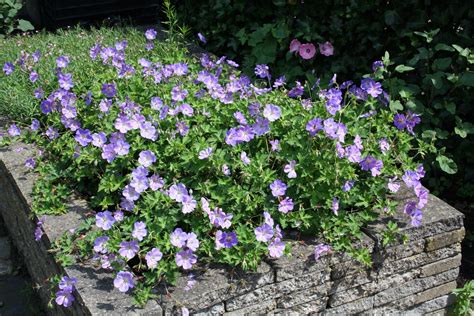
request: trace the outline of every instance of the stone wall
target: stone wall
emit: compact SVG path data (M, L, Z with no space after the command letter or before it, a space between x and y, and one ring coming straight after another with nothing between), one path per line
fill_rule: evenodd
M179 314L183 305L194 315L235 315L256 314L295 315L316 313L325 315L357 313L375 315L397 314L403 312L413 314L443 314L454 298L449 294L456 286L461 257L460 246L464 233L462 214L431 194L424 212L423 226L416 228L411 227L400 210L400 217L392 218L408 235L408 242L383 249L380 245L380 223L374 223L365 229L364 240L357 246L369 248L375 264L369 270L345 254L328 254L315 262L312 250L319 240L307 240L296 242L292 250L292 256L263 262L255 272L246 272L224 266L199 266L194 272L196 283L190 291L184 291L188 278L180 278L176 287L170 288L163 286L156 289L158 299L150 301L144 309L133 308L131 295L121 293L113 288L113 275L109 272L96 269L87 263L77 264L63 269L57 265L48 250L57 237L76 227L85 216L87 209L85 202L71 197L69 213L61 216L47 216L44 227L46 233L40 242L34 242L34 226L30 209L32 184L34 180L34 174L27 172L23 164L26 158L34 155L34 149L23 144L16 144L7 149L0 149L0 209L15 244L24 257L31 276L40 287L40 294L45 304L51 298L45 281L53 274L64 273L78 278L76 302L69 310L57 307L48 310L51 315L69 314L74 315L160 315ZM409 199L412 193L403 189L396 197L401 200Z

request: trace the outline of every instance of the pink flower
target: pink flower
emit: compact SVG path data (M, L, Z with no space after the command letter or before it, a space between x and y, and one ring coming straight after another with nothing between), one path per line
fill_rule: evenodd
M313 43L307 43L305 44L301 44L299 48L299 53L302 58L307 60L310 59L314 57L316 53L316 49Z
M289 49L290 53L298 52L300 48L301 44L297 39L293 39L290 44Z
M333 45L329 42L328 41L322 44L320 42L319 46L319 50L321 54L325 56L329 56L333 55L334 51L334 49Z

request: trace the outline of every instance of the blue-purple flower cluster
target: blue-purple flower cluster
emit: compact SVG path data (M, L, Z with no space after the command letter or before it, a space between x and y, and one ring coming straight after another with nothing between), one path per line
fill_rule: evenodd
M274 259L281 257L287 249L283 228L321 230L322 224L349 221L356 200L375 209L387 201L385 196L372 197L373 192L398 192L402 181L415 192L418 200L407 203L404 210L414 226L421 225L422 211L427 202L428 192L419 182L424 175L423 166L414 167L412 160L397 155L400 144L407 143L420 119L415 113L391 114L387 106L388 97L380 82L365 77L358 86L349 80L339 85L335 75L326 89L322 89L319 79L310 90L318 90L313 99L305 96L305 86L299 82L287 90L284 76L272 76L268 66L260 63L254 70L259 82L253 83L235 70L239 65L224 57L217 60L205 54L198 61L160 60L153 55L157 32L151 28L145 32L146 43L140 59L132 60L127 55L127 40L108 46L98 43L89 50L90 59L106 73L85 83L70 67L71 59L66 56L56 57L56 90L46 92L40 84L41 76L33 69L40 57L40 53L24 54L16 64L6 63L2 69L6 76L13 75L16 66L27 69L30 80L35 86L34 95L40 102L41 119L33 121L30 128L52 155L59 155L77 168L90 168L95 178L88 178L98 189L92 194L98 200L92 242L93 258L101 268L116 271L114 285L121 293L135 288L134 268L157 271L158 277L170 271L191 270L200 261L211 257L224 263L239 264L247 260L241 254L249 252L255 257L265 254ZM72 281L65 279L56 300L59 305L68 306L74 302ZM318 244L314 253L316 260L333 249L329 244ZM7 132L11 138L21 135L20 127L12 123ZM34 169L39 158L26 160L27 167ZM404 163L413 170L399 171L398 166ZM35 236L39 239L42 233L40 220ZM199 33L202 43L207 40Z

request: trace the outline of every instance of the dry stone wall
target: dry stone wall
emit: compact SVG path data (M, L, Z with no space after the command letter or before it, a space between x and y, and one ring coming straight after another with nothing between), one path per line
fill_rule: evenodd
M112 273L98 269L86 263L77 264L64 269L57 265L48 250L56 238L78 226L87 211L86 202L71 197L69 206L70 212L61 216L47 216L44 226L45 234L40 242L34 241L34 226L30 209L32 187L35 176L27 171L23 165L25 159L35 154L34 148L23 144L16 144L0 150L0 212L6 223L15 244L24 258L32 278L40 287L40 295L45 304L51 299L46 279L55 274L67 274L78 279L76 302L70 309L56 307L48 310L51 315L163 315L179 314L183 305L196 315L244 315L248 314L295 315L317 314L326 315L339 315L360 313L364 315L411 314L411 315L444 314L453 300L451 293L456 286L461 258L460 243L464 236L463 215L431 194L424 212L423 226L416 228L411 227L400 209L400 216L390 219L397 222L408 235L408 241L382 249L380 237L381 223L389 219L382 217L380 223L374 223L365 229L365 236L358 246L367 248L371 251L374 264L369 270L345 254L327 254L315 262L313 252L318 240L296 240L292 249L292 256L263 262L255 272L248 272L217 265L201 265L194 272L196 283L190 291L184 291L187 281L185 277L179 279L176 287L162 286L156 289L158 299L151 301L143 309L133 308L131 296L114 290ZM412 197L409 190L403 190L395 197L403 201Z

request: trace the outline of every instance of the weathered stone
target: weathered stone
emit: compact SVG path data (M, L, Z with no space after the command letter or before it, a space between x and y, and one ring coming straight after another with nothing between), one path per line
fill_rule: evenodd
M463 226L463 219L464 215L443 201L433 195L429 195L427 204L423 210L423 218L422 225L418 227L413 227L410 222L410 218L403 211L404 205L409 201L416 201L417 199L412 189L408 188L403 183L400 190L393 198L399 202L396 212L392 217L381 216L380 219L369 225L365 231L368 235L381 244L382 237L381 233L384 229L385 225L388 221L393 221L397 223L400 228L400 232L407 235L409 242L423 239L423 238L459 229Z
M4 276L9 275L13 272L13 264L11 260L7 259L0 259L0 276Z
M2 260L10 259L11 253L11 246L8 237L0 237L0 260L4 259Z
M374 297L365 297L360 299L335 307L325 310L323 314L326 315L346 315L360 313L367 310L371 309L373 307Z
M334 307L356 300L360 298L369 296L399 284L403 284L415 278L419 275L419 272L415 270L402 274L398 274L379 279L375 279L374 281L357 286L349 289L345 291L336 292L329 297L329 306Z
M420 276L420 277L424 277L434 275L447 270L453 269L460 266L462 257L460 253L458 255L441 260L439 260L433 263L421 267Z
M339 292L341 292L354 287L371 282L375 280L371 275L370 271L365 270L355 274L344 275L343 277L335 280L331 283L331 287L329 290L329 294L333 294ZM331 272L331 278L332 276L332 271Z
M327 293L331 284L328 281L328 283L318 286L308 288L301 291L298 291L287 294L277 299L277 308L288 309L297 305L309 302L315 302L319 299L324 298L324 305L325 307Z
M424 315L428 313L437 311L441 309L443 309L453 304L455 300L455 296L452 294L448 295L445 295L434 299L423 303L418 305L413 308L409 309L408 312L420 313L420 314Z
M411 281L400 284L378 293L374 297L374 307L379 306L402 298L415 293L421 292L425 290L448 282L454 280L458 277L459 273L459 269L457 268L442 273L440 274L428 277L415 279Z
M438 261L438 260L455 256L461 252L461 248L460 244L454 244L446 248L442 248L431 252L425 252L409 257L396 261L389 260L385 260L379 270L377 271L378 277L381 277L391 275L398 273L402 273L409 270Z
M271 299L271 300L262 301L258 304L253 305L243 308L224 313L223 315L228 316L252 315L264 315L271 311L276 309L276 301Z
M406 244L402 244L394 246L392 246L382 250L383 251L382 256L384 257L384 261L395 261L421 253L424 251L425 243L425 239L420 239Z
M194 316L200 316L217 315L221 315L225 313L225 308L224 303L219 303L203 310L200 310L192 313L193 315Z
M312 301L298 305L288 308L287 312L290 312L290 315L306 315L316 313L320 314L320 312L324 310L326 306L327 297L321 297L316 299Z
M231 311L253 305L260 301L264 301L271 298L276 299L284 295L301 290L310 288L322 284L327 281L329 281L329 271L316 271L311 274L293 279L289 279L259 288L249 293L232 298L225 302L227 311Z
M426 238L426 243L425 250L429 252L438 249L445 247L452 244L458 243L462 241L465 235L465 230L462 226L460 229L432 236Z

